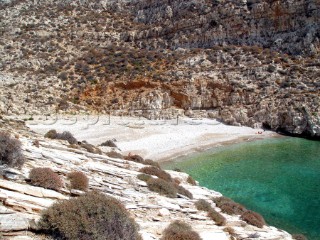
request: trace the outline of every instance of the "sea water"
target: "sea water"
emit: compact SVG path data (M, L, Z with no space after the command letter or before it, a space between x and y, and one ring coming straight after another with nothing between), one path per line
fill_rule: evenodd
M224 195L263 215L267 223L292 233L301 233L313 240L320 240L320 142L297 138L291 138L280 138L260 140L216 148L210 151L185 157L172 162L168 162L163 164L164 169L171 169L178 168L188 173L194 178L203 186L220 192Z

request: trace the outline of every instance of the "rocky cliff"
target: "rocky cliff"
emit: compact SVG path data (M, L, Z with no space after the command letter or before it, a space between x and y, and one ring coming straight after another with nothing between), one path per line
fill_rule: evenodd
M291 54L299 54L303 53L314 54L319 53L319 30L320 2L316 0L305 1L249 0L234 1L230 0L200 1L163 0L159 1L154 0L152 1L137 1L133 4L135 8L135 20L153 27L142 31L134 31L128 36L128 40L136 41L138 44L142 43L146 46L156 47L209 48L218 45L257 45L275 50L279 50Z
M0 70L1 96L0 109L3 114L54 114L60 111L76 113L88 111L117 114L136 114L151 118L172 118L182 111L189 116L213 117L232 125L261 126L294 135L320 138L319 95L320 85L319 36L320 2L316 0L299 1L165 1L57 1L0 1Z
M207 216L206 212L197 210L194 203L199 199L206 199L215 210L222 212L212 200L221 196L220 193L195 185L188 184L188 175L180 172L170 171L171 176L193 195L193 199L180 194L177 198L169 198L150 191L145 182L138 179L139 170L146 165L108 156L108 152L117 150L114 148L102 147L100 154L91 153L80 146L72 146L66 141L46 139L42 136L32 133L19 122L6 119L0 119L0 129L8 131L22 142L23 153L27 161L21 169L8 168L1 164L0 169L0 238L10 240L27 239L25 240L55 239L44 235L40 230L37 225L42 211L50 206L55 202L84 194L84 192L70 188L70 183L67 176L71 171L82 171L89 179L89 190L99 192L116 198L123 203L139 225L141 234L144 240L156 240L161 238L164 228L175 220L180 220L191 224L194 230L199 233L203 240L216 239L220 240L237 239L250 239L254 238L265 239L293 240L291 235L274 227L265 225L261 228L250 225L240 219L238 215L230 215L222 213L226 220L225 226L219 226ZM29 174L32 168L49 167L63 179L64 185L60 190L52 190L30 184ZM38 144L33 143L37 140Z

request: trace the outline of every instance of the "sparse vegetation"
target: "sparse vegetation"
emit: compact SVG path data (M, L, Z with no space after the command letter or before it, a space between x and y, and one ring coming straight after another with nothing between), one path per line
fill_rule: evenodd
M181 221L175 221L169 225L164 231L161 240L201 240L199 234L192 230L191 226Z
M176 198L177 196L177 190L172 182L168 182L160 178L150 178L147 182L147 183L149 190L153 191L171 198Z
M119 201L115 199L96 192L91 192L79 197L61 201L54 204L42 213L41 219L38 226L45 232L59 239L75 239L98 240L106 239L137 240L141 240L141 237L138 233L138 227L125 208Z
M145 167L141 169L140 168L140 172L151 175L157 176L157 177L162 179L166 181L172 181L172 179L170 175L171 174L169 174L163 170L153 166L149 167Z
M248 223L257 227L261 228L266 224L264 218L259 214L255 212L248 210L241 215L241 219Z
M6 165L10 167L22 167L22 166L25 162L25 158L22 152L21 147L21 142L17 139L11 137L9 133L4 131L0 131L0 165Z
M72 189L76 189L80 190L85 191L88 189L89 184L89 180L87 176L82 172L78 171L75 171L68 174L68 177L70 181L71 187Z
M30 183L33 185L42 187L50 189L59 190L62 186L63 188L63 183L60 177L57 173L53 172L52 169L48 168L34 168L30 171L29 175Z

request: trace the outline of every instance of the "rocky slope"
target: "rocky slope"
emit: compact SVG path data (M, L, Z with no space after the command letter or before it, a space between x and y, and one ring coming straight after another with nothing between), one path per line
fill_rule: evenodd
M162 0L154 0L150 1L133 1L135 20L153 27L142 31L131 31L127 40L134 41L147 47L148 46L178 48L176 47L191 48L209 48L216 45L226 44L245 45L258 45L275 50L279 50L291 54L299 54L303 53L314 54L319 53L319 30L320 2L316 0L305 1L249 0L234 1L230 0L219 0L209 1L205 0L197 1L189 0L185 1L179 0L174 1Z
M179 1L94 1L29 1L0 1L0 70L1 96L0 109L3 114L54 114L60 111L79 113L92 110L105 113L142 115L149 118L173 118L183 109L188 116L214 117L233 125L261 126L294 135L320 139L320 92L319 29L320 9L318 0L292 1Z
M194 186L187 183L188 174L170 171L171 176L177 178L185 188L192 192L194 198L190 199L181 195L177 198L168 198L148 190L145 183L137 178L138 172L144 165L106 156L104 152L110 151L112 149L103 149L103 154L92 154L81 148L70 148L66 141L50 140L44 138L31 132L18 122L2 119L0 123L1 129L9 131L23 142L23 152L27 160L24 166L20 170L1 167L0 190L0 232L4 239L51 239L38 232L36 224L40 216L41 211L61 199L67 199L84 193L70 188L66 175L70 172L75 170L84 172L89 178L89 190L96 190L117 198L125 205L140 226L140 232L145 240L160 239L164 228L171 222L177 219L190 223L194 229L199 233L203 240L216 239L222 240L233 239L250 239L254 238L276 240L288 240L292 239L291 235L274 227L266 226L259 228L250 225L239 219L239 216L223 214L227 220L226 226L217 226L214 221L210 220L205 212L197 210L194 204L197 199L207 199L216 210L220 211L211 200L222 195L220 193L198 186ZM59 191L50 190L28 184L28 174L33 167L50 167L62 177L66 185ZM235 232L231 234L223 230L227 227L232 227ZM39 147L33 144L34 140L39 140Z

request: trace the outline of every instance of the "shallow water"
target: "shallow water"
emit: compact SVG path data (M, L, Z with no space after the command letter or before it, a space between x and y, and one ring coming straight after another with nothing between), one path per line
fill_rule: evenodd
M320 142L307 140L298 138L281 138L279 139L269 139L243 143L219 148L203 153L179 159L173 162L166 163L162 164L165 169L171 169L178 168L192 175L203 186L218 191L227 196L253 210L261 213L269 224L285 230L291 233L302 233L312 240L320 239Z

